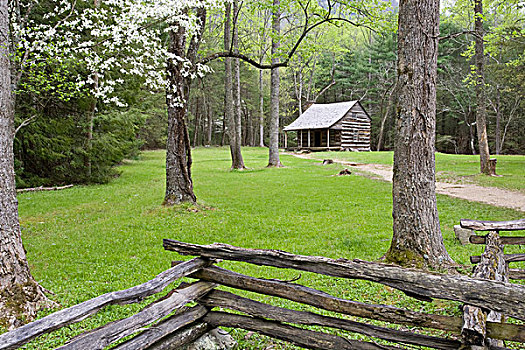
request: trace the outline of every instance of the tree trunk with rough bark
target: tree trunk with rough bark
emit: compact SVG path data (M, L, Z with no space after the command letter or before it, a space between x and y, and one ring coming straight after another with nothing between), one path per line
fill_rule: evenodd
M233 58L233 87L232 91L233 103L233 121L232 125L233 127L230 133L230 145L232 156L232 169L236 169L240 170L245 169L245 167L241 151L242 141L242 111L241 102L240 79L240 60L237 58ZM233 52L237 54L239 53L239 45L237 20L239 11L238 0L233 0L233 10L234 22L232 40L233 48Z
M270 136L269 145L269 160L268 167L282 167L279 156L279 87L280 83L279 68L273 68L271 71L270 115L269 132ZM280 41L279 37L280 33L280 19L281 15L280 4L280 0L273 0L272 29L273 34L272 41L272 47L271 51L272 55L272 64L276 64L280 62L278 56L280 45Z
M169 206L185 202L196 203L196 198L193 189L191 174L192 159L191 154L191 146L186 123L187 101L190 90L191 78L185 77L182 72L184 62L169 59L167 65L168 85L166 95L166 100L168 112L168 133L166 163L166 192L163 204ZM201 24L201 30L192 37L189 46L186 52L186 30L182 25L175 31L169 31L169 52L179 57L186 58L192 63L196 62L197 52L205 26L206 10L199 8L196 12Z
M483 9L482 0L474 0L475 26L475 53L476 75L476 84L475 88L477 105L476 112L476 122L480 159L480 170L482 174L491 175L495 175L489 164L490 155L488 142L488 138L486 124L487 115L486 106L485 84L484 73L484 48L483 13Z
M396 89L397 103L396 130L394 153L393 200L393 237L390 248L386 255L387 261L419 267L429 266L436 267L453 263L444 246L438 218L435 189L435 155L436 93L437 59L439 28L439 0L407 0L400 3L399 14L398 47L398 77Z
M51 303L44 294L42 289L30 273L25 251L22 242L18 214L18 205L16 197L13 147L14 135L14 95L12 91L10 55L9 50L9 23L8 0L0 0L0 7L0 263L0 326L11 329L33 319L42 307L50 306Z
M241 116L240 111L240 93L239 60L226 57L225 60L225 88L224 111L224 118L226 122L228 140L229 138L230 151L232 162L231 169L243 169L245 168L241 152L241 124L240 120ZM229 51L232 47L234 51L239 49L235 47L236 33L234 28L233 39L231 33L231 20L232 4L227 3L225 7L224 43L225 51ZM233 5L234 15L235 16L237 8L236 0ZM232 45L232 38L233 40L233 48Z

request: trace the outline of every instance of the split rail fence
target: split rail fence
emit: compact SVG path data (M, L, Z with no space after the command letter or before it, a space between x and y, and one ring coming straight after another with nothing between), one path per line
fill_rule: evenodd
M503 316L498 319L486 316L495 312L525 322L525 286L482 278L476 271L473 278L461 275L446 275L363 261L298 255L276 250L245 249L224 244L198 245L164 239L164 248L185 255L198 256L192 260L173 263L173 267L145 283L125 290L108 293L52 314L0 336L0 349L15 349L41 335L82 320L108 305L134 303L163 290L170 284L183 277L190 277L198 280L190 284L184 283L131 317L113 322L75 337L58 349L101 349L120 341L113 349L175 349L193 341L213 328L220 326L245 329L293 343L304 348L325 350L330 349L404 349L416 346L438 349L469 349L478 346L497 350L517 344L514 348L525 348L525 325L505 322ZM311 272L334 277L372 281L402 291L409 296L428 301L435 299L455 300L465 304L464 317L431 314L385 305L373 305L340 298L296 283L252 277L214 266L221 260L241 261L252 264ZM232 293L216 289L219 285L281 298L339 314L339 318L318 313L293 310L266 304ZM483 241L488 245L477 266L485 266L487 271L493 270L485 260L493 258L494 246L500 247L498 240L489 235ZM313 326L345 331L368 336L363 340L352 339L329 332L307 329L302 326ZM447 336L424 335L419 330L442 330ZM362 320L382 321L383 327ZM404 330L394 328L389 325L402 325ZM195 301L195 306L186 306Z

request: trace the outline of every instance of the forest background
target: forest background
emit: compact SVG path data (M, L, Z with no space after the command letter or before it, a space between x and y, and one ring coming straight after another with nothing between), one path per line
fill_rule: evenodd
M98 60L85 60L85 49L72 52L66 59L51 56L31 58L30 50L18 50L17 62L26 65L20 72L16 98L16 135L14 144L17 187L106 182L118 174L115 166L124 159L138 155L139 150L165 148L167 131L166 91L149 83L147 74L132 74L141 65L129 60L134 47L118 52L105 51L94 43L89 49ZM372 150L393 150L396 53L397 3L393 1L384 20L355 27L341 22L318 26L306 36L287 66L281 69L279 126L286 126L311 104L356 100L360 100L372 118ZM492 154L525 154L525 53L524 4L518 1L490 1L484 1L486 85L489 145ZM470 0L443 1L441 12L441 36L438 63L436 150L445 153L474 154L478 152L475 119L476 106L474 76L474 13ZM187 123L192 146L228 145L227 124L224 117L225 67L223 60L214 60L208 64L208 74L200 74L193 79L188 105ZM261 146L269 143L270 71L260 70L241 60L239 83L241 88L241 141L243 146ZM234 16L234 24L239 33L239 51L261 64L271 61L271 4L243 2ZM48 0L36 3L19 1L19 22L31 23L33 29L44 23L52 28L74 23L74 14L106 5L96 1L79 1L65 5L61 13L56 13L57 2ZM209 10L198 56L203 57L224 48L224 31L225 13ZM285 4L280 38L282 57L292 48L301 32L296 29L304 22L300 8L291 1ZM92 41L97 23L92 23L91 29L79 29L78 34L86 44ZM166 68L153 62L144 62L162 75ZM27 48L37 41L28 36L20 47ZM110 15L103 21L111 21Z

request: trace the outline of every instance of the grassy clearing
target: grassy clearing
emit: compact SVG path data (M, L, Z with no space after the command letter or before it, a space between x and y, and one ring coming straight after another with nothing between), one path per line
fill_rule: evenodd
M474 183L483 186L497 187L511 190L515 190L525 193L525 156L519 155L503 155L493 156L498 160L496 173L502 177L489 177L479 174L479 156L469 155L454 155L450 154L436 153L436 162L437 180L441 181L459 183ZM317 158L328 158L360 163L372 163L389 165L393 165L393 152L364 152L360 153L350 152L320 152L313 155Z
M107 292L130 287L148 280L169 267L171 260L186 259L162 249L162 237L203 244L222 242L245 247L280 249L299 254L377 260L387 250L392 233L391 184L357 176L333 177L342 167L338 165L318 166L319 162L282 156L286 169L267 169L267 150L258 148L242 150L249 171L230 171L229 151L225 148L195 149L193 172L196 192L200 205L196 207L161 208L164 189L164 151L144 152L139 160L122 165L122 176L106 185L77 187L57 192L24 193L19 196L22 231L29 262L36 279L56 294L53 298L66 307ZM338 296L366 302L393 304L423 310L450 313L458 311L448 303L436 302L427 304L413 300L382 286L360 281L349 281L303 273L298 283L317 288ZM522 215L516 211L439 196L438 205L446 247L456 261L467 264L469 255L481 253L481 247L470 246L464 247L455 241L452 229L461 217L491 220L516 219ZM36 341L29 348L42 349L55 347L63 343L63 339L112 320L130 315L141 306L111 306L89 319ZM297 277L297 272L256 267L247 264L223 262L221 266L255 276L288 279ZM255 336L241 342L242 349L260 349L264 338ZM253 295L257 299L283 306L310 309L287 301ZM367 153L373 157L389 157L388 153ZM241 339L245 333L235 332Z

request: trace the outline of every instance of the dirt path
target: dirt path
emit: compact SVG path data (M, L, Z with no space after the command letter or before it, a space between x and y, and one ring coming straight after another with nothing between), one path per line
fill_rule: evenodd
M501 207L509 208L525 212L525 195L518 192L492 187L484 187L473 184L456 184L440 182L436 182L436 192L442 194L471 201L479 202ZM373 174L375 178L391 182L393 174L392 167L387 165L377 164L361 164L334 159L334 162L351 167L358 170L359 175L363 175L367 173ZM324 159L318 159L310 154L301 154L287 153L300 158L317 160L321 161Z

